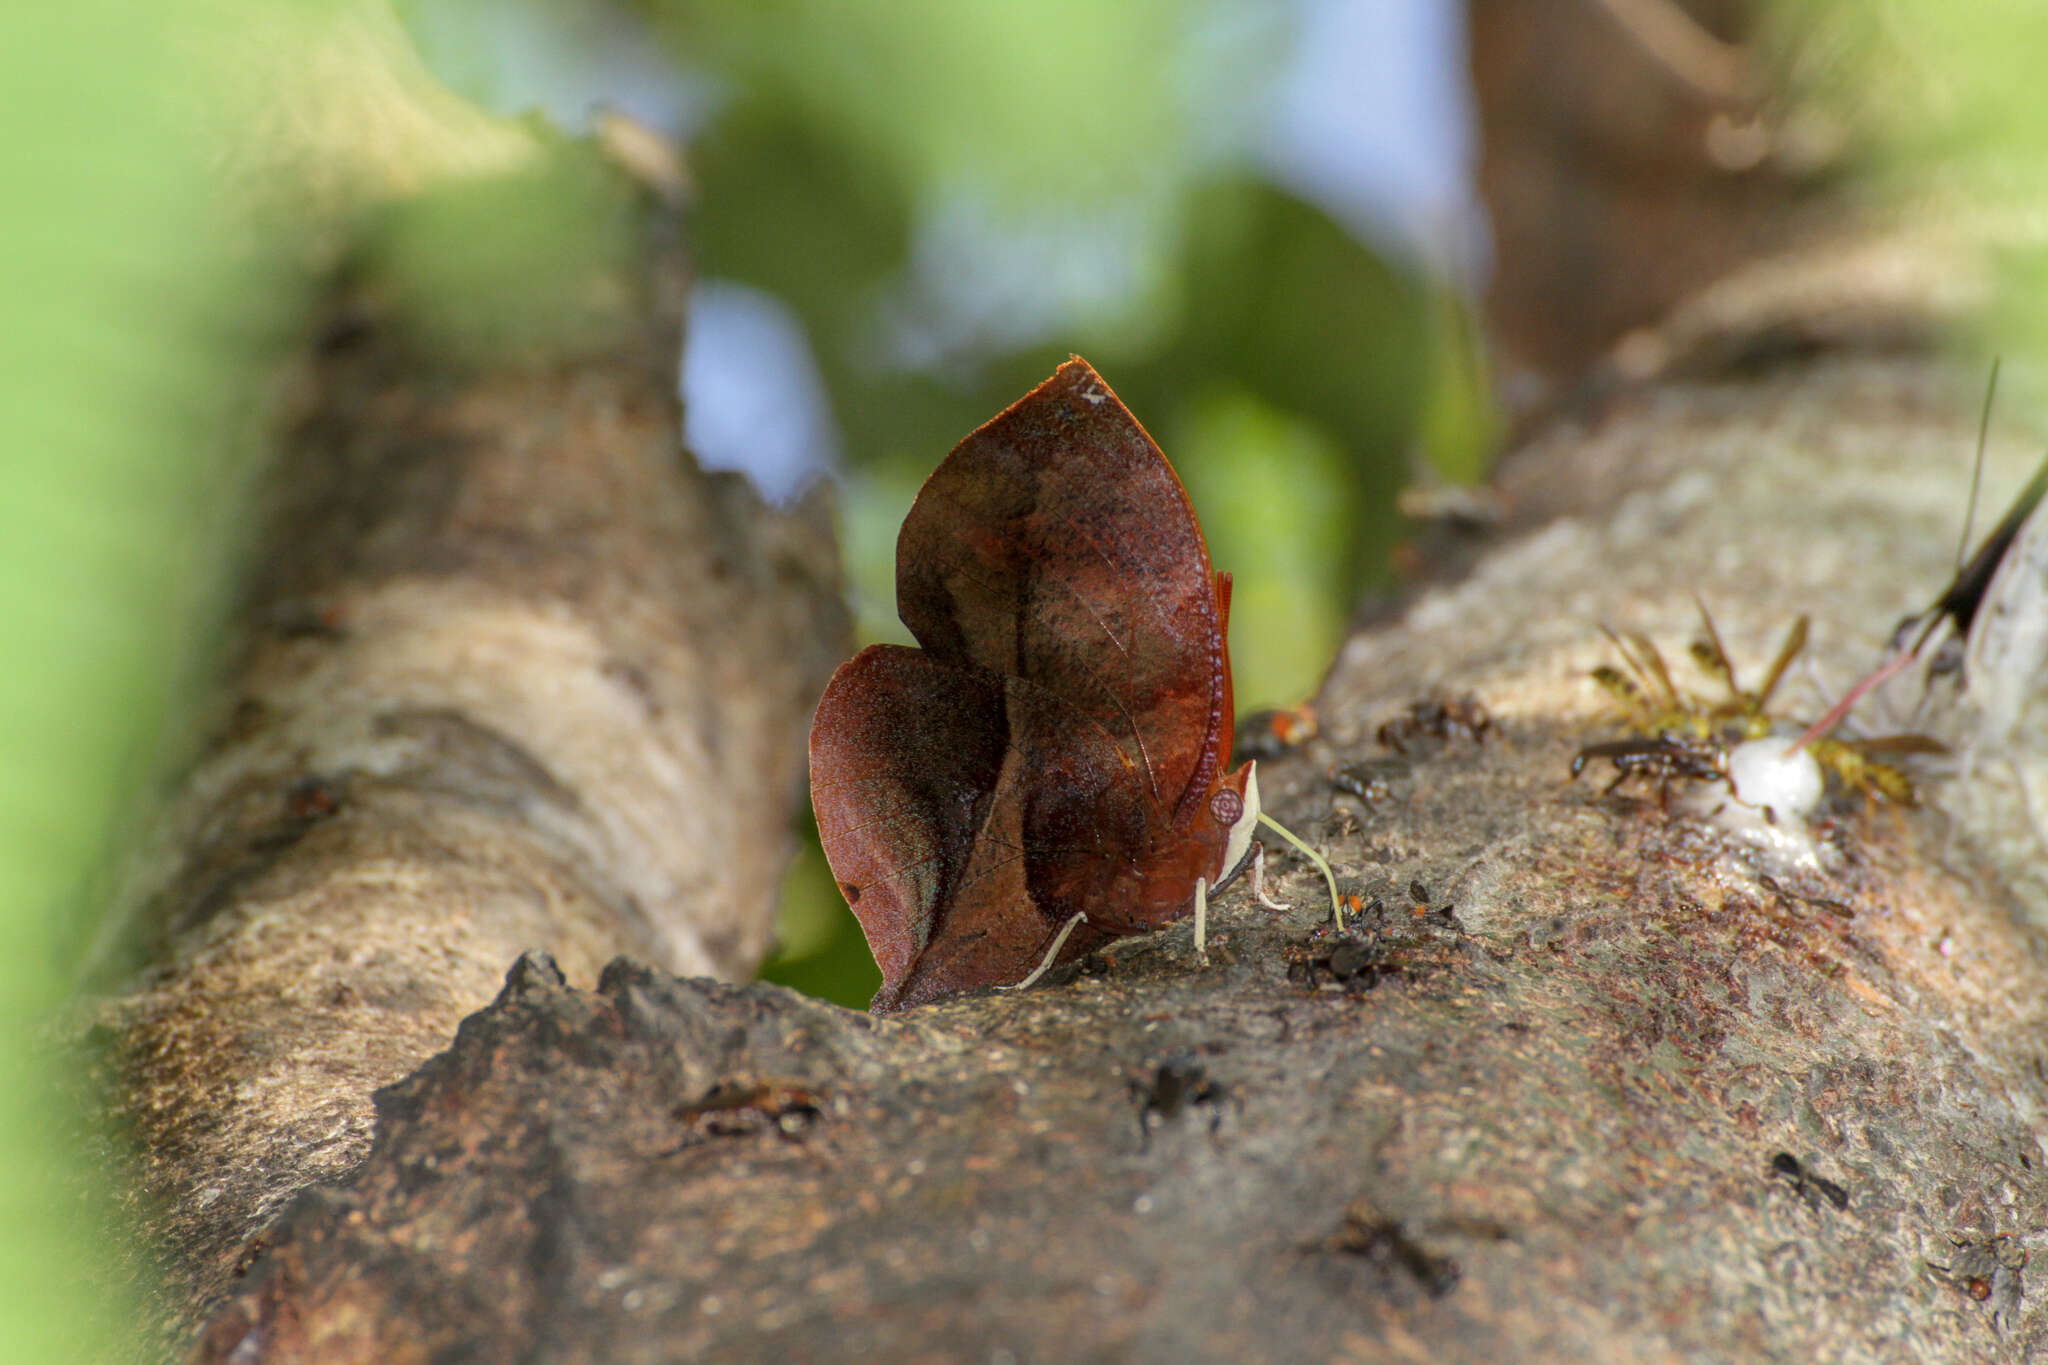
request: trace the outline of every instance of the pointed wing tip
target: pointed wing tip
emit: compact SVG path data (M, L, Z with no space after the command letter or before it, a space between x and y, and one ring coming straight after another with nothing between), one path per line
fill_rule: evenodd
M1073 392L1085 395L1095 395L1090 398L1091 404L1100 402L1103 397L1115 397L1097 370L1084 358L1076 354L1070 354L1069 358L1059 366L1051 376L1034 390L1034 395L1056 392Z
M1035 404L1054 402L1074 413L1101 413L1136 430L1156 453L1157 446L1108 383L1087 360L1078 355L1071 355L1053 374L1007 410L1004 416L1029 412Z

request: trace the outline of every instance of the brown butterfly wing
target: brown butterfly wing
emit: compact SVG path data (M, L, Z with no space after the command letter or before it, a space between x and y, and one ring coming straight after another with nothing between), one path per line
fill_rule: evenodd
M1035 728L1050 740L1064 729L1086 738L1033 761L1049 773L1104 736L1111 749L1094 766L1119 772L1150 811L1147 838L1123 853L1135 858L1184 831L1208 826L1201 807L1221 776L1230 724L1228 669L1218 588L1192 506L1164 455L1091 367L1078 358L958 445L929 479L902 527L898 544L898 609L907 626L930 654L1024 680L1044 690L1057 712ZM1057 848L1090 822L1101 794L1094 783L1034 782L1024 831L1032 847ZM1036 858L1046 876L1057 875L1058 854ZM1192 891L1192 874L1181 885L1181 900Z
M813 797L826 853L885 975L873 1008L892 1009L1026 976L1077 912L1088 917L1062 949L1062 960L1186 913L1197 877L1218 877L1228 828L1211 813L1210 797L1223 787L1243 798L1247 771L1226 775L1232 704L1224 635L1229 580L1212 575L1194 511L1165 457L1092 369L1078 359L959 445L931 476L898 537L898 610L924 650L874 647L839 670L821 703L812 736Z
M1024 818L1029 777L1010 735L1010 711L1033 712L1008 700L1020 684L971 665L939 660L922 651L883 645L870 647L838 670L821 700L811 733L812 796L824 851L884 975L873 1009L897 1009L979 986L1016 983L1036 966L1072 911L1035 902L1027 887ZM1091 930L1071 935L1063 957L1099 946L1106 935Z

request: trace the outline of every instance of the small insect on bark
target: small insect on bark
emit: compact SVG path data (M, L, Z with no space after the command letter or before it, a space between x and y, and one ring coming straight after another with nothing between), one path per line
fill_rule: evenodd
M1668 807L1669 786L1674 779L1715 780L1726 775L1726 753L1718 743L1669 729L1655 736L1620 740L1584 746L1572 759L1571 774L1575 780L1590 761L1611 761L1617 773L1601 793L1608 795L1632 778L1650 778L1658 784L1660 803Z

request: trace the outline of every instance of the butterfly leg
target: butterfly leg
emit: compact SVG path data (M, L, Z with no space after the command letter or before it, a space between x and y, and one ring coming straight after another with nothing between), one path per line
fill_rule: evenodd
M1253 845L1254 853L1251 874L1251 884L1253 895L1257 903L1268 910L1277 911L1285 911L1291 908L1287 904L1278 902L1269 898L1265 889L1264 872L1266 857L1266 850L1263 843L1255 841Z
M1252 847L1251 881L1254 898L1261 906L1274 911L1287 911L1290 906L1272 900L1266 893L1264 879L1266 851L1262 843L1254 841ZM1197 878L1194 905L1194 929L1197 958L1206 963L1206 924L1209 886L1206 878Z
M1054 938L1041 961L1027 976L1013 985L996 987L1002 990L1023 990L1035 984L1051 968L1068 938L1076 927L1087 919L1085 913L1077 913L1071 917Z
M1326 859L1291 831L1261 810L1259 820L1284 838L1306 857L1322 874L1329 892L1335 926L1341 932L1343 928L1343 912L1332 871Z

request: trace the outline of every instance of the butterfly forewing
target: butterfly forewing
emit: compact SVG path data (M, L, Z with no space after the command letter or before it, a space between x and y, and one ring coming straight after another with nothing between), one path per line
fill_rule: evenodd
M930 478L903 526L898 545L898 612L927 652L1025 679L1053 694L1079 724L1092 724L1111 737L1167 823L1206 793L1216 774L1219 733L1227 733L1225 664L1216 588L1198 524L1178 478L1149 436L1090 367L1078 359L958 445Z

